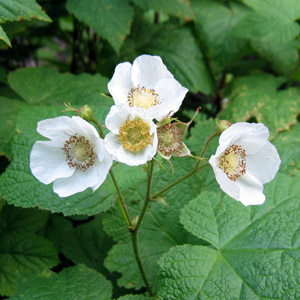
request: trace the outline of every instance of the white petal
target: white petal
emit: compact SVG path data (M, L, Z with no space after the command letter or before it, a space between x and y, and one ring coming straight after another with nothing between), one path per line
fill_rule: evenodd
M31 171L36 178L44 184L48 184L58 178L67 177L71 176L75 170L67 165L66 158L64 153L62 149L63 144L59 142L47 141L37 141L34 145L31 152L30 157L30 165Z
M107 153L105 149L104 151L105 151L103 160L101 162L97 160L95 163L97 174L97 179L98 177L97 183L93 186L92 187L93 191L97 190L102 183L104 182L111 167L113 162L112 157L112 156Z
M230 180L227 176L217 165L217 157L214 155L212 155L209 160L209 162L212 167L216 177L216 179L222 190L231 197L239 201L240 193L238 186L237 186L235 181Z
M268 141L261 150L253 155L247 155L246 160L246 165L247 173L252 174L256 178L263 184L268 182L272 180L275 176L279 169L281 161L277 150L274 145L273 145Z
M81 118L77 116L73 116L71 126L75 133L76 133L80 136L84 136L87 140L88 139L91 144L92 146L95 140L100 138L98 133L95 127L93 126L88 122Z
M246 174L236 180L236 183L240 190L240 195L238 199L236 199L243 203L245 206L252 205L258 205L264 203L265 199L265 195L263 193L263 185L253 176L249 174Z
M65 116L59 116L61 117L52 118L40 121L38 124L37 131L42 135L52 140L63 141L64 141L68 140L70 136L74 135L76 133L73 128L73 123L72 118Z
M128 112L129 108L127 106L123 105L116 105L112 106L107 116L105 121L105 125L107 128L108 129L115 134L119 134L119 129L125 122L128 118Z
M127 97L129 92L133 86L131 79L132 70L132 66L129 62L125 62L125 63L118 64L115 69L115 71L112 78L108 84L108 87L109 91L113 98L115 102L115 104L122 104L122 103L126 104L127 102Z
M98 180L97 175L97 170L95 165L91 167L86 171L76 170L73 175L67 178L60 178L55 180L53 185L53 189L55 193L56 193L61 197L67 197L76 193L81 192L88 188L96 185Z
M221 135L219 140L220 146L227 146L231 144L241 145L246 151L246 155L254 153L260 150L265 144L268 138L269 134L268 128L261 123L257 124L255 123L239 122L234 124L224 131Z
M136 88L139 84L142 87L154 89L159 81L165 78L173 78L173 75L169 72L167 68L163 63L160 57L158 56L145 55L141 55L134 60L132 70L132 80Z

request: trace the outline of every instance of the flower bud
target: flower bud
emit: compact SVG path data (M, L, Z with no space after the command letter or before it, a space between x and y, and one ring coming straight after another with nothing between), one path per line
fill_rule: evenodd
M81 107L77 110L77 115L83 119L87 121L92 121L93 119L93 114L92 109L87 105L85 105Z
M233 124L227 120L219 120L221 121L217 121L217 128L222 132L227 129Z

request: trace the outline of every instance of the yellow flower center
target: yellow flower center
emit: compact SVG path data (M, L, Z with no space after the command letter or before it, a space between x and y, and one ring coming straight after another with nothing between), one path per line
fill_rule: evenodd
M139 87L133 88L132 88L128 94L128 102L130 106L145 108L146 109L152 106L159 104L158 94L152 89L146 89L148 88L137 86Z
M151 136L149 132L150 130L150 125L142 120L136 118L136 119L129 121L128 120L120 127L119 134L119 140L122 144L123 148L132 152L140 151L141 150L148 145L151 144Z
M95 159L95 155L93 149L93 148L90 143L85 137L81 136L73 135L66 141L64 145L63 150L65 154L67 162L69 166L79 170L85 171L94 164Z
M241 146L232 144L234 145L229 146L220 157L219 159L219 163L218 167L222 170L224 171L224 172L230 180L236 181L236 179L242 176L246 173L246 152Z

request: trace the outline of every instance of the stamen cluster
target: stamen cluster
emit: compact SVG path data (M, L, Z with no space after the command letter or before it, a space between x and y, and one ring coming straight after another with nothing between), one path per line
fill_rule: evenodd
M137 87L131 88L131 89L128 93L128 102L129 106L134 107L139 107L147 109L148 108L155 105L159 104L159 96L155 91L154 89L149 89L138 85Z
M234 144L225 149L227 150L220 156L219 161L219 168L224 171L224 172L230 180L236 181L236 179L242 176L246 173L246 152L240 145L236 145Z
M175 153L180 153L184 147L182 141L182 133L180 129L174 124L169 123L163 126L162 126L157 129L158 139L158 151L162 153L163 155L168 156L169 156Z
M77 136L77 134L71 136L65 143L63 147L63 150L65 154L67 163L69 167L74 168L77 170L85 171L93 165L95 161L95 156L93 148L90 143L88 139L87 139L83 136Z
M140 151L141 150L145 147L151 143L151 136L149 133L150 128L149 124L140 119L136 119L132 120L126 120L126 122L120 127L119 134L119 140L122 144L124 148L132 152Z

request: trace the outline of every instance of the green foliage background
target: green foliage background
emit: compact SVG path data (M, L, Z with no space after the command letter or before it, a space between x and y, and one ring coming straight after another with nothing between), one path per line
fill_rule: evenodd
M45 186L33 177L29 168L29 154L35 141L43 138L36 133L36 123L43 119L72 113L63 111L65 101L76 107L87 104L91 106L98 121L103 123L113 101L108 95L107 84L118 62L132 61L140 54L159 55L178 81L190 90L177 116L182 120L188 120L198 106L202 108L185 140L193 154L199 155L206 138L215 130L215 117L233 122L244 121L264 123L270 129L270 139L279 151L282 162L276 179L265 186L266 202L260 206L246 207L225 195L220 206L221 192L209 167L168 192L164 198L165 203L153 202L146 214L140 233L140 251L147 275L158 299L195 300L209 299L213 300L300 299L300 191L299 187L300 165L300 67L299 62L300 4L299 0L242 0L238 1L194 0L63 0L0 0L0 145L1 163L0 192L0 299L93 299L146 300L153 299L147 293L133 253L130 237L116 203L116 191L110 178L94 193L88 190L67 198L60 198L53 193L51 185ZM146 174L142 167L130 168L119 163L114 170L131 215L138 215L145 194ZM155 193L191 169L195 163L192 158L172 158L175 174L165 162L166 173L157 166L155 170L153 188ZM217 146L217 138L208 147L207 157L214 153Z

